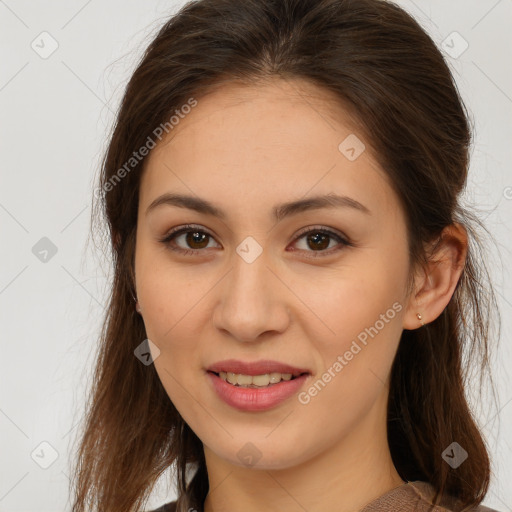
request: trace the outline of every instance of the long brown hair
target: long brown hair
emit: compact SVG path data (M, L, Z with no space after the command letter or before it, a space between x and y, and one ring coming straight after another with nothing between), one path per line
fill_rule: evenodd
M437 241L443 228L458 221L468 230L469 244L465 267L449 304L438 318L417 330L404 330L391 372L388 411L388 438L393 461L400 476L407 481L422 480L433 484L437 497L447 492L460 500L461 506L477 505L483 500L490 482L490 463L486 446L465 397L469 364L478 361L480 376L489 370L489 340L500 321L494 291L482 256L484 249L478 228L486 228L459 200L466 183L472 134L468 115L452 75L435 43L409 14L391 2L380 0L200 0L188 3L164 24L145 52L127 86L102 165L92 220L102 220L95 230L112 251L113 282L100 339L100 349L76 459L73 511L127 512L141 510L159 476L175 462L180 503L200 510L209 488L202 443L181 417L164 390L153 365L145 366L134 356L134 350L146 337L143 319L134 311L134 252L140 178L145 158L133 162L133 153L155 139L159 126L171 130L170 116L184 105L232 79L251 85L269 78L303 79L333 93L353 112L398 195L406 215L411 267L427 263L426 242ZM455 470L448 466L441 454L455 440L469 453L467 460ZM189 463L199 468L191 483L186 480Z

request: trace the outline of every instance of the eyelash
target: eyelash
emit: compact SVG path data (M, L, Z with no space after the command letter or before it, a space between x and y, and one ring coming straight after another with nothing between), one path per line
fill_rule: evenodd
M184 249L174 247L171 243L177 236L191 232L199 232L213 238L213 236L196 225L186 225L174 229L167 234L164 238L159 240L167 248L185 255L194 255L200 252L204 251L204 249ZM312 228L306 228L300 231L294 241L295 242L309 234L323 234L335 239L342 246L346 246L351 247L355 245L348 240L348 239L333 231L327 228L319 226L316 226ZM338 252L342 248L334 249L332 248L328 250L314 251L303 251L305 252L314 254L306 257L318 258L317 257L329 256L334 252Z

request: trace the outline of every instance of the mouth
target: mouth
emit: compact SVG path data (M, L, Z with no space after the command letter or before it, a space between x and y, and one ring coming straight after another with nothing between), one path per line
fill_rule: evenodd
M312 373L309 369L296 367L289 364L268 359L257 361L243 361L236 359L228 359L230 360L219 361L208 367L206 371L233 386L243 388L268 388L282 383L291 381Z
M272 372L264 374L254 375L240 374L232 372L220 371L218 372L212 371L207 372L215 375L232 386L247 388L268 388L277 385L282 382L294 380L304 375L309 375L309 372L300 372L290 373Z
M254 413L261 412L274 408L285 402L298 393L306 384L312 374L308 371L299 371L293 368L293 373L270 372L262 373L260 368L257 372L253 367L252 375L224 371L220 368L208 369L205 374L213 390L221 400L231 407L241 411ZM280 369L285 369L284 365L279 364ZM286 369L291 368L286 365Z

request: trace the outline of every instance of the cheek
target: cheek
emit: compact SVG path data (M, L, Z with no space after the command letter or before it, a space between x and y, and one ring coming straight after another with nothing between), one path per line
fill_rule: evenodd
M393 301L384 293L376 295L374 287L361 287L345 297L345 292L338 292L338 299L347 297L351 299L345 306L331 307L331 326L336 334L314 338L315 348L320 357L319 374L314 377L299 398L312 430L323 430L326 436L330 433L348 432L355 428L359 420L367 414L386 389L386 384L400 338L401 330L401 312L403 308L399 301ZM332 423L332 431L324 427L327 423Z
M318 318L308 315L310 328L313 324L318 326L307 335L320 358L319 367L323 400L331 402L331 407L348 410L356 410L358 402L371 401L381 389L388 376L401 335L404 306L403 290L407 273L404 258L390 258L388 254L380 249L357 256L357 261L325 280L316 282L309 296L311 309L318 313Z
M365 254L357 254L338 269L320 274L316 268L309 276L305 274L299 279L295 279L294 292L304 305L306 314L297 317L303 329L308 331L312 342L322 342L321 352L332 357L333 350L342 350L353 339L378 322L378 330L389 331L390 320L396 320L399 315L399 310L403 308L403 290L407 270L395 263L391 266L376 249ZM400 304L393 308L394 303Z
M208 287L204 280L191 279L187 276L187 272L182 269L165 264L165 255L157 254L155 258L149 258L145 260L141 257L139 261L140 265L136 272L138 296L143 310L143 317L148 337L153 336L159 343L165 345L171 342L179 341L182 337L180 330L186 325L189 317L194 315L200 307L200 298L205 295Z
M164 255L159 255L151 260L151 264L144 265L143 259L140 260L141 270L137 277L140 281L141 288L140 297L143 308L143 319L148 337L160 348L160 356L155 362L156 368L164 382L168 382L172 386L173 380L170 376L180 376L180 382L190 378L198 369L202 369L201 363L203 359L201 340L211 337L211 332L204 333L205 327L211 325L211 310L208 299L208 295L216 281L214 273L202 273L192 267L171 265ZM164 261L159 263L158 258Z
M336 334L317 338L317 350L321 354L325 380L330 381L336 379L330 378L333 374L344 376L337 381L343 380L343 392L356 395L363 391L364 383L380 380L385 381L393 360L401 334L401 312L404 308L400 302L384 295L370 297L363 292L359 295L352 295L351 300L346 307L338 307L332 316L331 326Z

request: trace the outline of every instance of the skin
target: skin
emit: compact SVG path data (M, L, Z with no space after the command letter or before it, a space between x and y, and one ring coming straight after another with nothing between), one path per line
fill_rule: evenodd
M402 330L422 327L415 313L421 312L425 324L435 319L448 304L462 269L467 243L465 229L456 225L448 227L435 264L415 273L415 291L408 296L406 286L409 268L405 215L384 173L372 156L371 145L356 129L351 117L329 93L305 82L279 80L250 87L231 83L200 99L192 110L149 155L141 180L136 243L135 272L138 301L148 337L161 351L154 364L171 401L203 443L210 485L204 511L353 511L403 483L392 462L386 435L386 412L390 371ZM204 370L215 361L231 358L249 361L272 359L310 369L313 374L303 388L308 389L351 345L358 335L385 315L395 302L401 308L331 381L305 405L293 397L273 409L261 412L243 412L226 405L215 393ZM332 191L353 198L369 208L370 215L351 208L310 210L276 222L270 215L274 205ZM225 220L172 205L159 206L146 215L149 204L164 192L184 193L207 199L226 212ZM172 244L183 249L197 249L195 255L184 255L170 249L160 241L174 227L195 223L210 235L203 244L179 235ZM355 245L344 246L331 236L319 250L305 236L296 237L300 229L322 227L341 234ZM367 148L352 162L338 150L339 143L355 132ZM235 248L249 235L255 239L264 251L250 264L238 255ZM250 441L260 453L256 466L244 466L237 453Z

